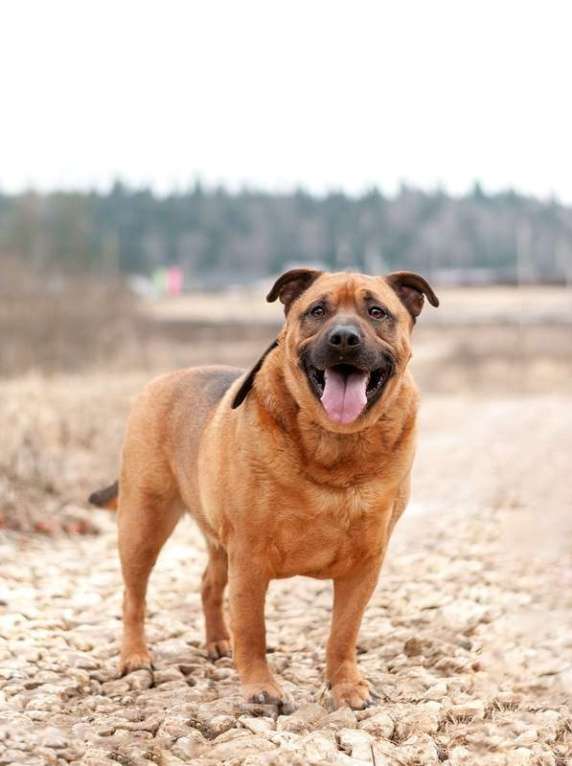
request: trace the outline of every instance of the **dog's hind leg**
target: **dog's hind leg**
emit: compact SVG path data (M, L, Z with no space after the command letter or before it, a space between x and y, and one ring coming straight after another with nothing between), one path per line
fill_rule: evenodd
M124 674L142 668L151 668L151 656L147 647L144 630L146 592L149 576L161 549L173 530L181 514L172 497L162 496L148 493L140 488L123 490L123 486L120 491L118 517L118 536L120 557L125 589L123 601L123 632L120 662L120 672Z
M228 579L228 561L226 553L221 547L208 543L209 561L203 575L201 593L205 621L207 650L209 658L214 659L231 655L230 635L225 620L223 610L223 602L224 592Z

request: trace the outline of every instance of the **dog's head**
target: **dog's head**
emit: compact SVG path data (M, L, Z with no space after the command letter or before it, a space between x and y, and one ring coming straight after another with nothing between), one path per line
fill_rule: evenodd
M411 356L410 339L411 330L422 309L425 295L433 306L438 306L439 302L430 285L419 275L407 272L397 272L384 277L347 273L330 274L310 269L297 269L286 272L278 279L267 296L268 301L280 300L284 305L286 320L279 342L283 349L285 381L296 402L307 411L312 411L317 421L326 429L340 432L360 430L377 417L386 393L403 373ZM264 356L244 384L243 400L263 362Z

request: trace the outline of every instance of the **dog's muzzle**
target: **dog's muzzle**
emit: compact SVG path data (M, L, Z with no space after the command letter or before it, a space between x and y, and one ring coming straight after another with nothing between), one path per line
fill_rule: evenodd
M336 325L328 331L327 335L316 346L306 350L301 361L311 389L321 402L328 416L333 422L344 424L353 422L379 399L388 381L395 371L395 360L389 352L371 348L364 341L358 329L351 325Z

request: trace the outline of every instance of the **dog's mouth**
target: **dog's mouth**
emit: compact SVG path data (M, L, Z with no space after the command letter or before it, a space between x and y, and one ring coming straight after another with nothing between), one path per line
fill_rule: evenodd
M329 418L334 422L342 424L347 424L356 420L366 408L372 405L380 396L391 374L392 365L388 364L372 370L365 370L350 364L337 364L322 370L309 364L305 364L306 373L312 390L321 402Z

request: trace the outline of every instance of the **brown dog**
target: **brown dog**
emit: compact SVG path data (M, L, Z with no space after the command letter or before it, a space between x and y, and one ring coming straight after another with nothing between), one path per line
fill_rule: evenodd
M411 356L410 333L426 297L436 307L439 301L428 283L418 275L399 271L384 278L346 273L329 274L298 268L279 277L267 300L283 302L287 319L278 338L249 373L226 367L203 367L167 374L148 385L137 399L130 415L123 450L119 483L91 497L96 504L111 505L118 493L119 548L125 585L121 669L124 673L152 664L144 634L145 597L149 575L161 549L183 513L189 510L205 536L210 554L202 585L208 654L214 658L231 653L231 637L223 613L223 594L228 581L233 655L246 699L282 705L285 697L267 665L265 651L264 599L270 579L298 575L334 579L333 622L327 648L327 678L336 704L360 708L369 703L369 687L356 666L356 643L363 612L373 591L393 527L407 504L414 449L418 394L407 367Z

